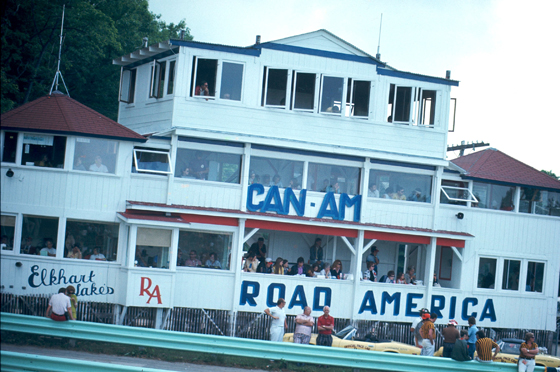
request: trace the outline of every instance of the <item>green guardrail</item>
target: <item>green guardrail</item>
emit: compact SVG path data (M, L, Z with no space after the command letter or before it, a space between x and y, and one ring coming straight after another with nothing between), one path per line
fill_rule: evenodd
M30 371L37 372L50 372L54 371L61 372L74 372L76 371L85 372L169 372L169 370L165 370L142 367L111 364L107 363L103 363L86 360L53 357L23 353L6 351L0 351L1 361L1 368L2 372Z
M498 371L517 371L517 365L502 363L457 362L451 359L443 358L347 349L273 342L232 337L197 334L78 321L56 322L47 318L5 313L1 313L0 330L10 331L124 344L160 348L194 351L207 353L279 360L356 368L411 372L440 371L470 371L475 372ZM544 371L544 367L536 367L534 371ZM5 362L2 357L2 367Z

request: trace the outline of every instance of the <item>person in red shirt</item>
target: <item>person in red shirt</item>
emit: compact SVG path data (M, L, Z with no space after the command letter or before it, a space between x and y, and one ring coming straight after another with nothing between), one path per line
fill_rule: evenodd
M317 345L324 346L328 346L328 347L332 346L332 332L334 328L334 318L329 315L330 310L329 306L325 306L323 309L324 314L319 317L317 321L318 331L319 333L316 342Z

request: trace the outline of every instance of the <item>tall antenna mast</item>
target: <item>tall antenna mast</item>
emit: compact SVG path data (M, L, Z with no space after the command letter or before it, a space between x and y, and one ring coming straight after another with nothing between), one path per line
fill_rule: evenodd
M377 50L376 59L380 60L381 55L380 54L380 44L381 34L382 22L382 18L383 14L381 12L380 27L379 32L378 45Z
M65 5L63 5L62 21L61 26L60 40L59 47L58 59L57 70L55 74L55 76L52 83L49 95L51 95L56 84L55 92L58 92L59 80L59 75L66 90L68 96L71 97L70 96L69 92L62 75L60 71L61 53L62 46L63 40L63 27L64 21Z

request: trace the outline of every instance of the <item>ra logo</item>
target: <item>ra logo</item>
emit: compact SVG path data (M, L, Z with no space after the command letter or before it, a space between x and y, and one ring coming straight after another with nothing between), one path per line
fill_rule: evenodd
M150 298L147 300L147 304L151 303L150 302L154 297L157 298L157 302L158 304L162 304L161 296L159 286L155 285L154 289L150 292L150 289L152 285L152 281L150 278L146 277L141 277L141 281L140 296L144 296L145 293Z

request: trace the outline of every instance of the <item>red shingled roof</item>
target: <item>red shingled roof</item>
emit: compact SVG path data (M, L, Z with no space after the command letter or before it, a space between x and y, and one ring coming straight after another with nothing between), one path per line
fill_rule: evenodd
M550 189L560 190L560 181L529 166L496 149L490 148L451 160L453 163L467 171L466 178L478 179L498 182L512 185L527 186Z
M50 95L44 96L1 115L2 128L36 132L44 132L64 134L77 134L87 136L137 141L145 141L146 138L116 122L89 108L64 94L54 93Z

